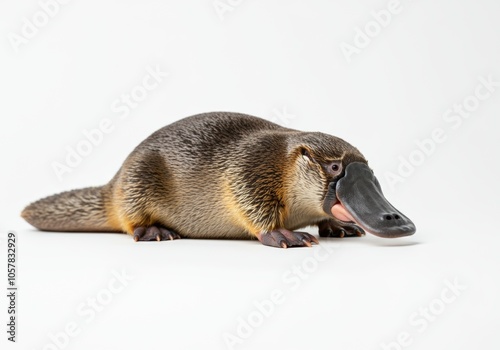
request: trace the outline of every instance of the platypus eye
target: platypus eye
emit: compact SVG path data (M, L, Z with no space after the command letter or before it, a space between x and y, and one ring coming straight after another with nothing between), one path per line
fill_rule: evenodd
M335 177L341 174L342 172L342 165L341 161L334 161L330 163L329 163L327 167L327 170L329 174L333 177Z

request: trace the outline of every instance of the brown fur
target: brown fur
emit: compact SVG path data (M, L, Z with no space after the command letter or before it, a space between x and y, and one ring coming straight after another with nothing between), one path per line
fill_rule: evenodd
M21 215L31 224L42 230L65 231L112 231L132 233L136 227L160 224L186 237L199 238L248 238L278 228L294 229L315 224L330 218L322 209L322 202L330 179L321 164L334 160L367 162L358 150L340 138L317 132L304 132L288 129L256 117L234 113L217 112L198 115L180 120L157 131L141 143L129 156L113 179L105 186L71 191L44 198L26 207ZM312 159L303 154L308 151Z

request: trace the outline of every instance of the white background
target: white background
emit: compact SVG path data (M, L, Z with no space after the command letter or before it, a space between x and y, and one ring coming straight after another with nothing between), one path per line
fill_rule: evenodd
M1 197L0 210L2 286L6 286L6 232L13 229L18 234L18 341L12 349L56 349L48 335L61 333L69 322L77 324L80 333L62 346L68 349L226 349L224 334L238 335L240 320L259 316L255 303L269 298L273 290L280 290L284 297L252 332L244 336L234 349L380 349L408 332L402 346L393 344L389 349L500 348L498 330L500 325L499 242L495 221L498 216L498 171L500 87L483 100L459 127L443 119L443 113L473 95L481 77L500 81L500 5L497 0L465 1L400 0L399 12L348 61L341 49L342 42L353 46L355 34L373 20L372 12L388 9L388 1L224 1L232 10L218 14L211 1L72 1L62 6L33 37L17 46L10 43L14 35L21 35L25 17L32 21L42 10L37 1L4 2L0 6L0 33ZM262 246L256 241L221 241L187 240L157 243L134 243L129 236L114 234L49 233L36 231L18 216L23 207L35 199L65 190L107 183L136 144L155 130L187 115L218 110L236 111L260 116L297 129L321 131L339 136L357 146L369 160L390 201L417 224L417 235L392 241L371 236L341 240L324 239L314 248L280 250ZM52 163L64 162L69 148L84 140L83 131L96 128L104 117L111 119L113 128L72 171L57 179ZM140 84L149 66L171 73L123 120L110 105ZM445 131L446 141L435 146L420 162L393 187L386 178L387 173L399 174L400 163L418 149L416 142L429 138L437 127ZM96 295L105 296L114 271L135 276L92 320L78 312L78 307ZM451 295L445 281L466 287L448 304L439 299ZM0 323L7 323L6 298L0 298ZM418 314L430 305L432 321ZM295 266L307 271L290 281ZM8 342L2 325L2 348Z

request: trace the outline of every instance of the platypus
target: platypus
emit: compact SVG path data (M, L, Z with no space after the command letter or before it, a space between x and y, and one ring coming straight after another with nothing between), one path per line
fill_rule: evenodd
M257 117L238 113L211 112L185 118L157 130L135 148L109 183L103 186L72 190L41 199L27 206L20 215L39 230L56 231L84 231L123 232L131 235L135 241L158 241L185 238L244 239L255 238L265 245L284 248L310 246L318 241L314 235L296 230L308 226L317 225L321 237L361 236L368 232L381 237L398 237L412 235L417 230L412 221L391 205L383 195L381 187L367 161L357 148L340 138L319 132L304 132L287 128Z

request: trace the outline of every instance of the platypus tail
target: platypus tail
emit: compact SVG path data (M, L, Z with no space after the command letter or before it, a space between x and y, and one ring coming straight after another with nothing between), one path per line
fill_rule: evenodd
M110 225L108 221L106 210L107 204L102 185L101 187L91 187L69 191L43 198L29 205L22 211L21 216L29 223L40 230L51 231L97 231L116 232L120 230Z

